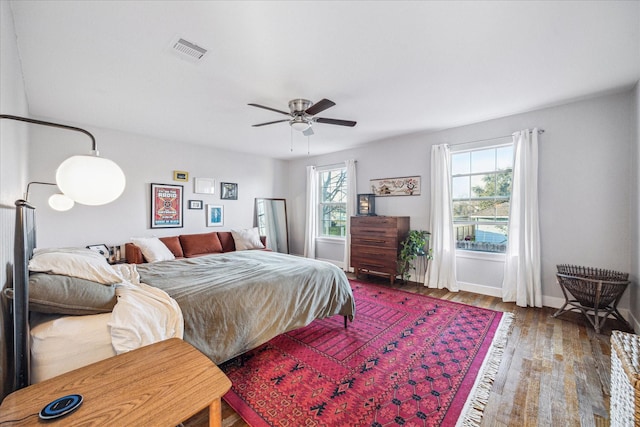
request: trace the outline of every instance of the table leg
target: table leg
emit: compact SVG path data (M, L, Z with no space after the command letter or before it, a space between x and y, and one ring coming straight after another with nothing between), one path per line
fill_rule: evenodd
M209 427L222 427L221 406L221 399L217 398L212 401L209 408Z

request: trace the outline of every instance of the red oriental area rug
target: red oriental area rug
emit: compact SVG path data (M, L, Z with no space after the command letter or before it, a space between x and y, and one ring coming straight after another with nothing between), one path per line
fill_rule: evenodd
M478 425L506 342L512 315L351 280L356 303L356 316L346 330L341 315L315 321L306 327L279 336L258 348L225 363L221 367L233 383L232 389L223 397L251 426L453 426L460 420L467 425Z

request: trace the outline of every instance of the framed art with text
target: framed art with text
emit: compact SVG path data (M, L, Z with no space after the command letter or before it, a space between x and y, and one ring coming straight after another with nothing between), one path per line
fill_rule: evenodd
M151 228L178 228L183 227L183 185L177 185L157 184L153 183L151 185Z

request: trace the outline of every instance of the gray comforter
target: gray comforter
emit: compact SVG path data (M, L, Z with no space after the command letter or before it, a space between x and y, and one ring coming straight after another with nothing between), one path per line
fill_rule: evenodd
M355 305L350 285L343 271L330 263L272 252L254 250L215 254L201 257L137 265L142 282L162 289L177 301L183 313L185 324L184 339L206 354L216 363L223 362L258 346L280 334L310 324L314 319L337 315L353 317L355 313Z

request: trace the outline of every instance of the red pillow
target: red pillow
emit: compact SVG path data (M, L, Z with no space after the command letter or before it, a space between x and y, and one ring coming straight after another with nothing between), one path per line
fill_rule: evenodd
M218 232L218 237L222 245L223 251L226 252L231 252L236 250L235 243L235 242L231 233L232 232Z
M212 253L222 253L222 246L216 232L207 233L184 235L179 236L179 238L182 248L185 257L190 257Z
M160 237L159 240L163 242L176 258L180 258L184 257L182 247L178 236L173 236L171 237Z

